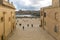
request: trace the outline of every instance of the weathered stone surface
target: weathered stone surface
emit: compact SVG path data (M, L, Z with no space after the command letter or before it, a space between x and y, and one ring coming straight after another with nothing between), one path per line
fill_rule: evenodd
M10 39L7 40L56 40L47 33L39 27L32 27L34 28L30 27L25 27L24 31L22 28L22 27L17 26L15 31L14 31L12 36L8 38Z

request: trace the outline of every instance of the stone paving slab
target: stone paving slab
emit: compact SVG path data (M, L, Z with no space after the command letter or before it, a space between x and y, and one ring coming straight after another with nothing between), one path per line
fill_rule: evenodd
M30 27L26 27L23 31L22 27L16 27L16 30L14 31L12 36L8 38L10 39L7 40L56 40L52 37L39 27L32 27L34 28Z

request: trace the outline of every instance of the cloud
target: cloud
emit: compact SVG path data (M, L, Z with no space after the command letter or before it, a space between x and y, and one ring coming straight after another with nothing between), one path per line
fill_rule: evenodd
M10 0L10 3L12 1L14 4L16 8L16 10L21 10L19 9L26 10L38 10L42 7L48 6L51 5L52 1L52 0Z

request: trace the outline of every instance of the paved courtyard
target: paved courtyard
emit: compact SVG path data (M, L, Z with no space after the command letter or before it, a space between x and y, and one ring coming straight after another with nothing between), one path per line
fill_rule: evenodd
M10 39L7 40L54 40L54 38L52 37L44 31L39 27L25 27L24 31L21 26L20 28L19 26L15 28L17 29L14 31L12 36L8 38Z

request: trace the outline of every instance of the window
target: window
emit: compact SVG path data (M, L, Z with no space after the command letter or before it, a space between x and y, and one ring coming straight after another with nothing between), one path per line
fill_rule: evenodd
M21 26L23 24L18 24Z
M41 21L41 27L42 25L42 19Z
M3 16L2 18L1 16L1 22L5 21L4 20Z
M58 19L56 17L57 13L55 13L55 19Z
M44 13L44 17L46 17L46 13Z
M29 27L29 24L26 25Z
M39 26L40 28L40 25Z
M33 27L33 24L30 25Z
M13 30L15 26L14 25L13 23Z
M56 25L55 24L54 31L57 32L58 32L58 29Z

